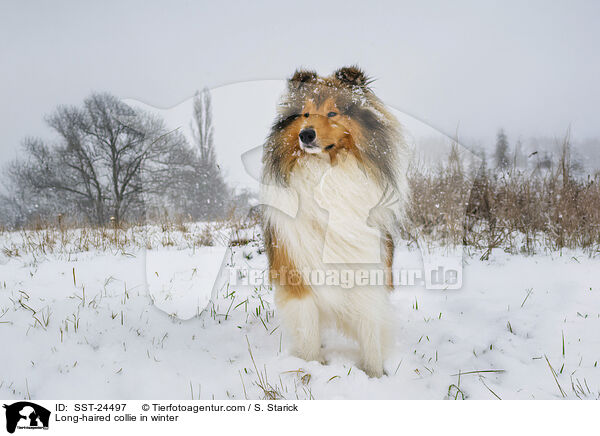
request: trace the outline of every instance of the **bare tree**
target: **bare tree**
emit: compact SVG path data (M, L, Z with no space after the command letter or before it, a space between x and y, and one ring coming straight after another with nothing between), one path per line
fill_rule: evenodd
M496 168L502 170L506 169L509 164L508 149L508 141L505 133L503 129L500 129L497 134L495 153L494 157L495 157Z
M24 142L25 157L12 164L7 173L19 190L31 192L38 198L55 195L58 199L58 206L65 210L73 208L93 222L103 224L111 217L118 223L127 216L140 216L143 210L143 193L161 192L178 170L172 163L182 161L176 157L187 148L184 137L177 132L168 132L160 119L133 109L109 94L93 94L84 101L83 107L61 106L46 120L59 136L58 144L49 145L37 139L29 139Z
M193 204L190 209L195 217L202 219L211 219L224 216L232 200L232 193L225 182L224 178L217 161L214 143L212 117L212 106L210 92L206 87L194 96L194 102L193 118L191 124L191 129L197 161L194 171L187 183L189 192L193 193Z
M191 127L194 144L197 148L197 152L202 160L213 162L216 160L214 149L214 143L212 119L212 105L210 92L206 87L200 92L196 92L193 102L193 118L191 122Z
M9 163L4 169L2 176L2 184L4 191L0 196L0 224L7 226L22 226L27 223L35 221L45 217L58 214L61 210L66 213L70 201L60 197L58 192L54 190L43 192L30 182L30 174L34 159L44 162L46 166L41 168L39 176L44 177L47 168L53 167L52 159L41 146L41 141L29 138L23 142L24 149L31 150L31 156L28 151L25 159Z
M61 106L45 120L57 134L58 140L52 143L29 137L23 143L23 155L8 166L3 175L7 193L0 196L0 200L5 206L0 218L5 224L22 225L39 217L46 218L60 213L66 218L83 219L96 224L106 224L111 218L117 225L123 220L140 219L150 213L181 215L204 220L225 217L232 205L247 204L246 196L235 196L227 185L217 163L214 145L210 95L206 89L194 99L194 115L192 126L194 146L190 146L181 132L168 130L160 118L128 106L115 97L105 93L93 94L83 102L82 106Z
M524 153L522 141L519 138L515 144L515 147L513 155L512 164L513 169L525 168L527 165L527 159Z

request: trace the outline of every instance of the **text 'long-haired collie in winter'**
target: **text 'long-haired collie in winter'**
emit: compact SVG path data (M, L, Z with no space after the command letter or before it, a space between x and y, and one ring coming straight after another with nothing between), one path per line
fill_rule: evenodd
M321 328L331 324L359 342L362 368L369 376L380 377L383 373L383 361L392 339L392 319L388 294L392 287L391 270L395 236L405 207L408 190L406 177L407 149L401 135L399 124L370 89L368 77L357 67L345 67L324 78L311 71L297 71L290 80L264 149L263 160L262 198L265 205L263 219L265 240L277 308L288 333L292 336L295 354L304 359L321 361ZM335 278L350 272L355 275L351 285ZM291 216L283 211L294 210L295 203L298 211Z

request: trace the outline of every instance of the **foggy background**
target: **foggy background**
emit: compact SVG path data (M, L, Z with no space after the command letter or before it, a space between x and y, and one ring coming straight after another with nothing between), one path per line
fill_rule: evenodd
M298 65L329 73L341 65L357 63L378 80L374 84L375 91L386 103L452 136L458 130L461 143L468 144L493 143L498 127L504 127L510 141L533 136L562 137L570 124L574 140L600 136L598 117L600 61L598 53L600 4L592 2L430 2L423 4L395 1L372 3L361 1L327 2L237 2L145 1L84 3L72 1L36 2L3 1L0 7L0 96L0 164L17 157L19 144L25 136L49 136L43 117L60 104L78 104L93 91L106 91L122 98L132 98L160 108L168 108L192 96L197 89L212 88L241 81L287 78Z

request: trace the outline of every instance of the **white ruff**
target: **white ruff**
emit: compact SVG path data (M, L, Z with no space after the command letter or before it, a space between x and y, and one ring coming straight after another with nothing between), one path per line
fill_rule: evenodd
M366 225L370 210L379 202L384 193L381 187L360 169L353 155L341 160L334 167L330 165L328 155L306 156L298 160L291 174L289 188L273 188L265 185L262 194L264 204L271 205L265 209L265 222L273 229L278 243L284 246L295 266L301 270L315 270L384 268L381 258L381 231ZM344 332L358 341L361 347L362 366L369 375L378 376L382 375L384 349L390 338L389 331L391 320L388 299L388 291L383 285L355 286L349 289L336 286L311 286L314 294L305 301L286 302L276 284L276 301L284 322L294 337L296 353L307 359L315 359L320 353L319 327L325 322L334 324ZM382 228L391 228L393 224L381 220L392 220L392 214L375 214L370 218L380 222L370 223ZM281 211L295 210L297 204L297 213L294 218Z

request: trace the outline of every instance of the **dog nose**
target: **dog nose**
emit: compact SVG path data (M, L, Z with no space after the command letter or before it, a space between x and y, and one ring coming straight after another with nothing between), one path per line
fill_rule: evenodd
M316 138L316 134L315 130L311 128L307 128L300 131L299 136L301 142L305 144L309 144L313 142Z

